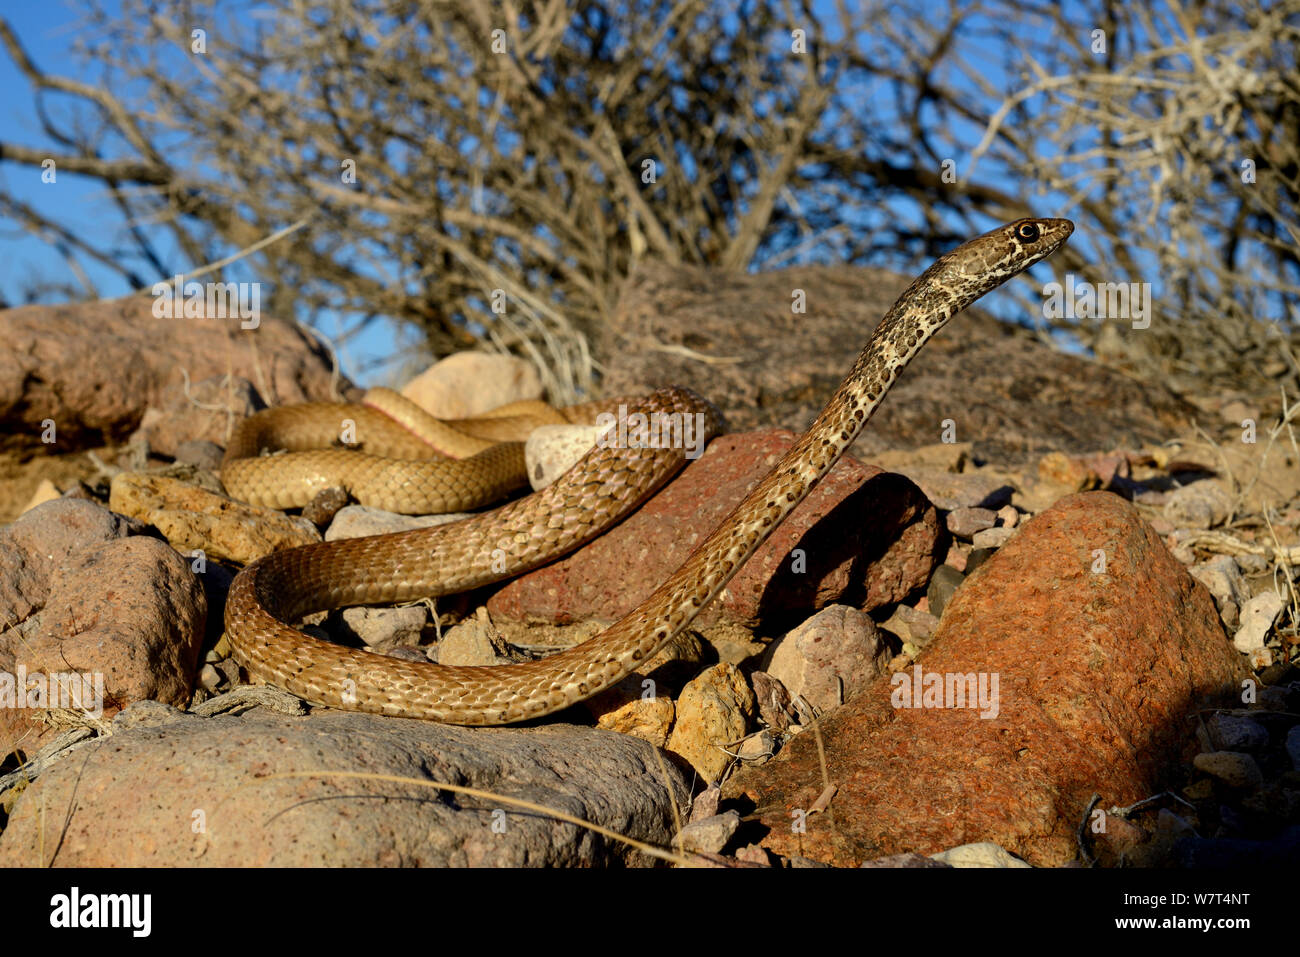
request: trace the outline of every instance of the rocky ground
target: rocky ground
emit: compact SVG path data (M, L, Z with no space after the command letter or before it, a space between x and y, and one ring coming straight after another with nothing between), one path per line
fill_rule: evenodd
M207 864L646 865L668 858L725 866L1254 866L1300 853L1300 638L1300 457L1285 396L1180 396L1049 348L976 312L957 318L908 370L855 449L761 549L687 635L611 691L527 728L469 729L319 709L243 681L221 638L224 595L239 566L277 547L431 523L350 506L285 515L232 502L222 494L217 466L234 421L262 405L357 396L312 336L269 318L253 333L223 320L155 320L146 299L0 312L0 337L17 345L0 363L0 656L0 865ZM354 609L312 618L312 633L384 654L468 665L525 659L582 641L632 608L677 566L806 427L904 282L856 269L803 269L740 277L649 267L629 287L599 352L611 394L671 383L693 386L720 404L733 429L630 519L571 556L500 587L396 609ZM467 394L486 407L536 391L537 376L508 359L462 356L432 369L416 387L423 402L456 417ZM4 675L101 674L104 712L92 717L17 693ZM790 311L797 289L806 291L807 312Z

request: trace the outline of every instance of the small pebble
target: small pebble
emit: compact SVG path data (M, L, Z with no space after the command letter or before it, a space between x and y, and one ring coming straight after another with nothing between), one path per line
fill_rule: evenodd
M685 825L672 843L685 851L709 853L719 853L741 825L738 811L732 810Z
M996 523L998 513L986 508L958 508L948 513L945 520L946 526L950 533L958 538L968 541L977 533L985 529L992 528Z
M974 535L972 540L975 547L983 549L996 549L1001 547L1016 533L1014 528L1002 526L982 530Z
M1193 765L1199 770L1234 788L1254 788L1263 784L1263 775L1255 759L1250 754L1228 751L1218 751L1195 755Z

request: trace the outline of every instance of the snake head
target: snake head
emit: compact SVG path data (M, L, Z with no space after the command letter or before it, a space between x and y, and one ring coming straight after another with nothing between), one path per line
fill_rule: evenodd
M1069 220L1056 218L1025 218L1003 225L965 243L939 259L927 272L934 272L933 279L959 292L961 301L960 309L1020 272L1053 254L1072 234L1075 225Z
M965 243L936 260L905 292L887 318L893 317L892 325L913 325L928 332L934 331L956 313L1017 274L1054 253L1074 231L1074 224L1070 220L1053 218L1025 218L1000 226Z
M1026 218L1017 220L984 236L1001 235L1009 250L1014 252L1014 261L1020 261L1017 272L1051 255L1064 243L1076 228L1071 220L1060 218Z

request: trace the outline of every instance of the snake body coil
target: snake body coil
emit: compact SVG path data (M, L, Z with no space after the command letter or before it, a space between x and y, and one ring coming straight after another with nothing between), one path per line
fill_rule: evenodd
M457 592L528 571L582 545L654 493L685 461L683 448L596 448L551 487L491 512L448 525L396 534L317 544L276 553L253 562L236 577L226 604L226 632L236 660L251 674L320 705L470 725L506 724L551 713L595 694L622 678L683 630L831 468L864 427L903 368L953 315L1019 272L1053 253L1074 230L1064 219L1023 219L995 229L942 256L914 281L878 325L857 362L811 427L669 580L626 617L586 643L538 661L507 666L450 667L385 657L316 640L287 625L307 613L342 606L393 602ZM643 400L642 413L704 415L710 433L718 426L712 408L686 389L667 389Z

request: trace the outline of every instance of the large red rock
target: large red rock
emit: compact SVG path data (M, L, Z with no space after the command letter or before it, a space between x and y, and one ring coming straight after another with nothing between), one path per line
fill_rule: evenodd
M846 456L757 552L696 622L706 625L724 618L750 626L791 615L801 618L831 603L848 601L867 610L898 600L925 583L935 562L940 531L935 509L909 479L866 466ZM764 430L718 438L668 486L623 523L570 556L510 583L487 602L490 613L516 619L566 623L591 618L615 620L633 609L686 560L795 441L795 434L785 430ZM803 550L798 563L793 549Z
M191 385L228 374L252 381L268 405L330 399L332 390L330 358L321 345L297 325L263 316L256 322L235 318L158 318L153 315L154 298L148 293L114 300L46 306L34 305L0 311L0 432L0 449L33 448L57 452L124 439L141 421L147 408L160 408L180 400L211 401L211 396L186 396L186 376ZM54 443L45 442L47 420L54 422Z
M1068 496L1030 522L958 590L918 667L925 673L998 676L997 715L983 718L977 709L893 707L891 678L885 678L820 721L825 767L813 732L800 735L772 763L742 772L727 785L726 795L752 800L769 832L763 843L771 850L846 865L905 851L928 853L969 842L992 841L1036 865L1058 865L1076 858L1076 829L1094 792L1105 807L1132 803L1161 789L1162 777L1194 743L1195 711L1203 701L1236 690L1249 673L1226 639L1209 594L1180 565L1129 503L1108 492ZM811 806L824 789L824 775L839 789L828 812L806 817L806 833L794 833L792 815Z

